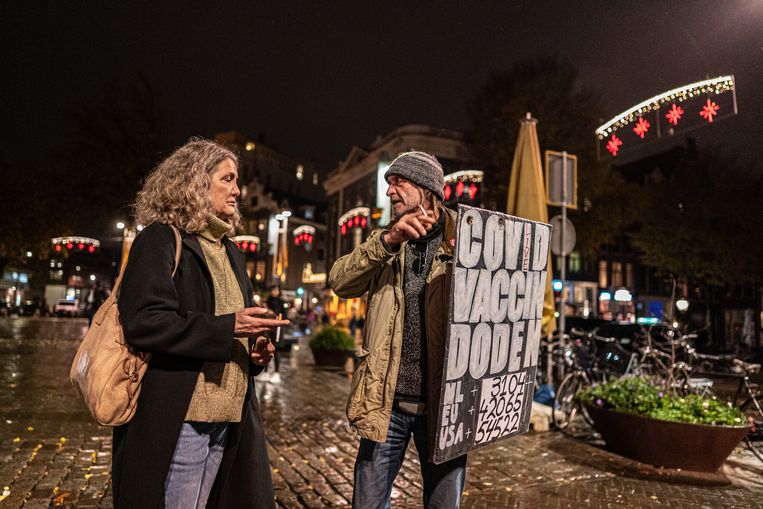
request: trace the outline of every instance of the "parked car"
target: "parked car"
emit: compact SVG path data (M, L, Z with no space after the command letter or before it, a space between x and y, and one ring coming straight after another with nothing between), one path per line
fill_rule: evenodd
M565 316L565 332L570 333L572 329L585 332L589 332L595 328L604 324L609 323L609 321L597 318L585 318L577 316ZM557 318L557 326L559 323L559 318Z
M68 316L72 317L75 316L79 316L79 302L75 300L74 301L62 300L58 300L54 307L54 314L57 316Z
M36 311L38 311L39 305L34 301L30 300L21 303L16 309L16 313L20 316L34 316Z

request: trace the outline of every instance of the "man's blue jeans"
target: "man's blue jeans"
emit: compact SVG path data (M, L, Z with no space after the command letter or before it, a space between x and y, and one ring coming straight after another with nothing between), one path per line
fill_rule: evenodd
M229 427L229 423L216 423L184 422L181 431L165 482L165 509L204 509L222 460Z
M428 462L426 458L427 444L427 416L412 415L393 408L386 442L380 443L362 439L355 464L353 502L353 509L389 509L391 505L390 495L393 483L401 467L409 440L412 433L419 456L423 480L423 493L425 508L450 509L459 507L465 479L467 457L464 455L438 465Z

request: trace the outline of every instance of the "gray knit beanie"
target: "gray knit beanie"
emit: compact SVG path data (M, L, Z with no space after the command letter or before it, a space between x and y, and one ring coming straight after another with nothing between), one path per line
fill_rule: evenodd
M444 189L445 185L443 172L443 168L434 156L420 151L409 151L401 154L391 163L384 176L385 180L388 180L390 176L395 175L400 176L421 187L430 191L442 201L444 198Z

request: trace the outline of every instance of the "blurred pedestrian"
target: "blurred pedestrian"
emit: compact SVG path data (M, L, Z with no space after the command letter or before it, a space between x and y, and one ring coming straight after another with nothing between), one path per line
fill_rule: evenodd
M421 152L407 152L394 159L385 174L394 220L388 228L374 231L365 242L335 262L330 272L329 280L334 292L341 298L357 298L368 292L365 330L346 411L351 425L361 437L355 468L353 508L389 508L392 485L401 467L409 439L413 437L419 457L423 480L423 501L426 508L458 508L465 480L466 454L437 465L429 460L433 457L442 378L449 295L448 267L452 265L456 213L442 207L444 183L442 167L435 157Z
M253 292L241 254L229 237L240 224L237 158L231 151L209 140L192 140L169 156L147 178L135 201L136 221L146 226L134 241L123 278L118 304L126 342L137 350L152 353L133 419L126 425L114 428L112 483L114 508L274 508L272 484L264 433L252 375L258 374L272 357L273 348L265 335L276 327L289 322L260 317L267 309L253 307ZM182 236L182 250L179 264L173 279L176 242L170 224L180 229Z
M272 285L270 288L270 294L265 302L267 306L277 317L280 313L282 316L288 307L287 302L282 298L280 285ZM274 372L270 379L271 382L276 383L280 383L280 376L279 372L280 364L280 353L277 345L275 345L274 360ZM274 335L270 337L274 344L276 340Z
M91 325L94 315L101 306L108 296L106 292L99 282L96 283L89 293L86 300L87 304L86 313L89 327Z

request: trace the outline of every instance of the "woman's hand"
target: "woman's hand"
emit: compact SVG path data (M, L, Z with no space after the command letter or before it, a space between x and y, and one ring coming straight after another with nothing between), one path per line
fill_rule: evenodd
M267 336L260 336L256 338L250 354L251 362L258 365L265 366L270 362L275 352L275 348Z
M252 337L273 331L278 327L288 326L290 322L287 320L278 320L269 309L261 307L251 307L242 309L235 313L234 337Z

